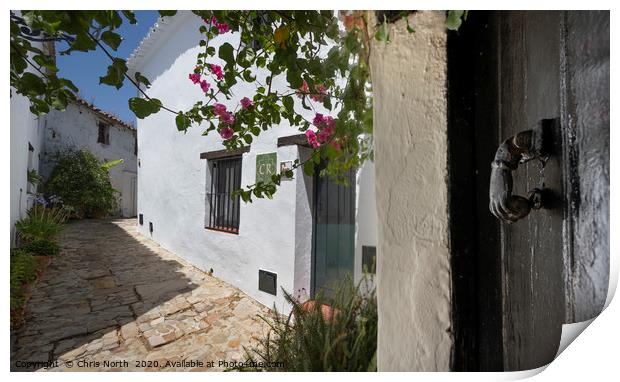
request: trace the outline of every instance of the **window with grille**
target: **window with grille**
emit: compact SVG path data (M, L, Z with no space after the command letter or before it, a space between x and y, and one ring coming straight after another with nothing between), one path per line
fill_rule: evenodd
M104 144L109 145L109 125L99 122L98 125L98 137L97 142L100 143Z
M241 180L241 167L242 159L240 155L238 157L230 157L208 161L211 176L209 188L207 194L207 216L205 228L234 233L238 233L239 229L239 220L240 196L232 197L233 191L240 188Z

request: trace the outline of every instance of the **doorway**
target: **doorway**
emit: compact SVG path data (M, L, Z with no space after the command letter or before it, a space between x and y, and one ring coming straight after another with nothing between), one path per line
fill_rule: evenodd
M348 185L338 184L326 176L322 177L318 175L324 165L320 165L315 171L314 181L313 244L311 286L311 297L315 297L321 290L326 297L333 295L334 284L343 279L349 274L353 278L354 266L355 240L355 206L356 200L355 171L351 170L348 175Z
M609 274L609 12L535 11L511 11L481 12L473 11L457 33L450 33L448 43L450 198L454 334L453 369L459 371L515 371L540 367L552 361L558 350L563 324L592 318L601 310L605 300ZM543 141L546 161L533 160L519 165L512 173L514 194L524 196L535 187L543 190L543 207L510 225L489 212L489 187L491 179L491 164L498 148L506 139L535 126L544 120L548 121ZM586 275L597 275L584 283Z

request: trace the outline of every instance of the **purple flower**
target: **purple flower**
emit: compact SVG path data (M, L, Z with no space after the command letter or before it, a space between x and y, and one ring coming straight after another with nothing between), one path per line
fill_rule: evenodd
M240 100L240 103L243 109L247 109L252 105L252 101L247 97L245 97Z
M222 104L218 103L215 103L213 107L213 111L215 115L220 116L226 113L227 111L226 106Z
M230 139L233 135L234 134L234 130L232 128L228 127L222 127L219 132L221 137L226 140Z

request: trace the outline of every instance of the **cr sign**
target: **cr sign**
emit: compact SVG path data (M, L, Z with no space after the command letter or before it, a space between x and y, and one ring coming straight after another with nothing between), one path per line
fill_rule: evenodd
M275 153L260 154L256 156L256 183L260 182L267 183L272 183L271 176L276 174L277 158L277 153L273 152Z

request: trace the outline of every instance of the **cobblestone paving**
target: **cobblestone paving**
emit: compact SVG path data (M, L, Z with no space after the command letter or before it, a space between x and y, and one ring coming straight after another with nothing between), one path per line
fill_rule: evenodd
M137 232L135 219L119 220L87 220L68 224L61 240L61 254L54 259L35 288L27 305L26 324L12 335L11 370L25 370L23 363L17 368L18 361L58 361L56 366L48 370L84 371L103 370L143 371L156 370L223 370L226 366L218 361L240 361L245 355L243 347L255 344L257 339L266 333L267 326L257 315L269 315L269 310L236 288L195 268ZM202 368L189 361L203 361Z

